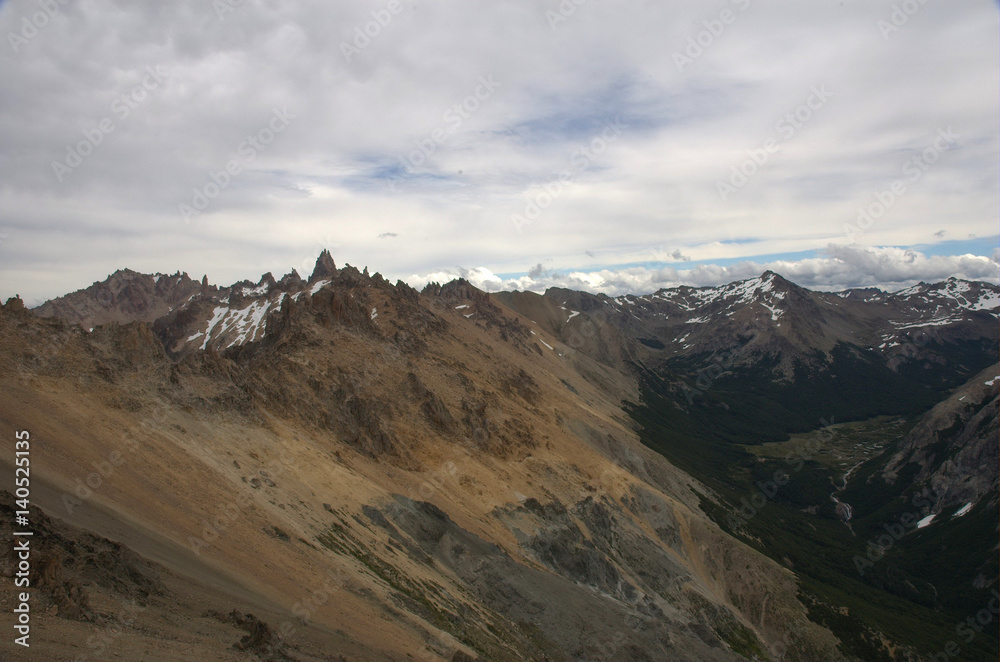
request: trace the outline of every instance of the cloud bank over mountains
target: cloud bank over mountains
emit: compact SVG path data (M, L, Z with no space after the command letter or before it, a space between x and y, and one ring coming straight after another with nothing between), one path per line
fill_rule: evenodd
M20 293L31 303L101 279L120 266L146 272L184 270L224 283L308 263L327 247L339 261L370 266L390 276L429 278L455 265L508 276L501 283L569 282L616 291L686 281L701 283L742 275L756 256L782 256L776 269L815 285L904 282L949 274L997 278L967 252L989 259L990 246L937 255L945 242L997 236L1000 176L1000 24L996 2L916 3L914 12L897 16L892 2L771 3L729 0L712 7L692 0L653 3L486 1L425 3L400 0L355 5L314 0L124 3L100 0L84 3L7 0L0 10L0 297ZM928 255L911 259L878 247L921 247ZM518 281L539 263L549 275Z
M641 265L624 268L587 271L545 270L540 264L522 276L503 278L482 267L469 269L458 268L409 277L410 285L423 286L430 282L443 282L460 277L487 291L518 290L542 292L551 286L616 296L626 294L649 294L659 289L686 285L698 287L715 286L758 276L766 270L771 270L800 285L812 289L833 291L858 287L877 287L894 291L921 282L934 282L953 277L997 283L998 256L985 257L973 255L945 256L929 256L917 251L897 248L868 248L857 246L829 245L821 256L794 261L780 260L759 262L748 260L725 266L706 264L689 267Z

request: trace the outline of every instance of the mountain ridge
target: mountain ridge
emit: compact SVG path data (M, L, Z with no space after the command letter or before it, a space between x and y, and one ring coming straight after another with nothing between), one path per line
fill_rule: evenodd
M987 283L951 279L934 284L920 284L893 294L874 288L850 289L837 293L816 292L800 287L770 270L760 276L715 287L691 287L663 288L650 295L610 297L549 287L543 297L552 298L564 293L576 300L577 307L591 310L604 305L618 308L638 306L651 316L687 324L722 323L732 327L734 334L751 335L762 328L770 332L781 328L787 305L813 305L805 315L822 319L843 302L868 305L862 316L873 317L872 308L895 303L897 319L879 319L877 328L867 328L859 339L809 324L807 329L779 332L778 350L799 344L830 350L838 340L848 340L892 353L892 348L902 344L900 331L961 321L967 312L987 311L1000 305L1000 288ZM284 297L300 298L307 290L312 295L334 279L361 283L371 279L381 286L382 276L349 266L338 270L329 251L322 251L307 282L293 270L277 281L267 272L255 283L246 279L225 287L210 285L204 277L199 288L185 273L169 277L122 270L87 288L46 302L32 310L43 316L57 316L87 328L109 321L141 321L153 323L164 317L161 327L173 327L167 348L173 353L214 345L218 350L258 339L266 332L266 317L280 309ZM681 343L679 350L716 351L720 348L695 342L684 343L692 333L677 334L670 341L659 337L658 342ZM691 331L677 324L660 324L652 335L662 335L665 327ZM499 292L492 295L507 303L513 300L517 292ZM580 311L568 310L564 322L569 323ZM165 288L159 282L172 283L175 278L179 287ZM429 284L423 291L433 291L441 285ZM874 334L879 334L880 343L874 343ZM555 331L555 319L548 330ZM142 288L129 286L141 282Z
M307 281L294 272L221 287L188 279L117 271L108 280L31 311L14 298L0 309L0 381L12 395L0 408L5 426L34 426L56 441L38 457L43 478L73 496L79 468L100 463L125 429L135 437L127 470L110 475L93 498L125 523L137 541L155 533L204 555L252 598L246 604L207 599L218 614L251 607L280 615L295 574L320 583L317 568L338 568L351 588L315 618L327 631L338 630L346 659L401 660L418 650L428 659L552 660L759 659L907 659L930 646L906 619L928 619L934 608L956 613L967 607L960 594L946 590L937 604L923 564L884 565L867 577L852 577L851 555L865 552L848 528L877 525L900 491L932 489L948 497L935 507L947 514L969 498L971 514L934 521L898 547L934 544L955 525L972 536L964 576L982 576L976 591L997 584L981 547L998 486L992 477L964 484L977 460L995 456L996 439L982 432L996 410L972 379L997 362L996 286L952 280L909 288L898 296L869 288L836 294L808 291L772 272L715 288L673 288L640 297L610 297L567 290L486 293L462 278L418 290L346 264L339 268L324 250ZM755 517L745 516L746 491L775 477L774 462L745 450L825 426L828 422L899 416L914 423L878 457L865 456L833 503L828 484L841 477L809 457L798 479ZM282 647L281 655L311 661L323 636L314 633L297 649ZM167 570L187 582L201 561L173 559ZM352 619L361 613L384 624L375 638ZM905 464L905 479L883 488L870 476L893 476ZM246 503L224 521L210 504ZM814 564L827 543L840 551L827 566ZM986 408L967 409L962 388L986 401ZM857 598L891 605L883 614L869 612ZM210 639L190 640L210 657L219 653ZM199 628L197 615L162 612L162 619L186 619ZM102 599L116 599L113 587L90 587ZM796 548L784 535L791 526L802 539ZM248 580L259 575L282 590Z
M0 380L11 395L0 410L3 424L30 427L51 441L34 451L39 475L87 507L91 499L131 525L126 540L153 532L191 549L267 604L285 605L301 591L290 578L319 585L319 568L335 568L349 578L338 599L315 614L316 623L341 631L350 659L400 660L417 651L427 659L462 659L458 653L494 660L659 659L733 660L781 645L803 658L840 660L832 634L807 619L789 572L724 534L698 511L697 483L639 444L619 409L620 398L634 398L630 384L585 357L574 357L604 379L600 388L578 375L562 356L532 340L530 324L465 283L450 284L421 293L345 266L308 297L284 298L262 337L216 353L212 348L170 356L146 322L100 324L92 332L65 321L38 316L10 302L0 312ZM127 460L84 500L74 489L78 467L101 462L124 428L139 441L128 445ZM150 631L162 630L162 600L149 599ZM219 598L210 609L222 613L256 607ZM285 655L301 660L317 651L300 639ZM171 573L194 573L195 560L174 560ZM92 586L93 600L115 599L113 590ZM210 651L212 643L186 634L186 644ZM215 509L239 501L236 516ZM771 597L762 604L751 598L766 587ZM199 614L182 615L199 631ZM67 515L56 500L49 515ZM143 645L130 633L129 646Z

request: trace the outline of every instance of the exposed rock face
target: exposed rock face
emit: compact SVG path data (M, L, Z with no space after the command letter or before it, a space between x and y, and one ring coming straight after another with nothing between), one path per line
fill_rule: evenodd
M232 649L252 654L255 658L269 662L293 662L294 658L288 656L286 646L269 625L252 614L233 610L225 615L213 610L209 610L205 615L221 622L231 624L247 633L241 640L233 645Z
M122 445L122 430L138 431L126 470L115 471L99 495L103 507L122 513L119 525L174 540L196 540L213 571L246 582L237 593L253 596L268 588L282 615L308 613L328 651L354 645L352 660L563 660L843 660L836 637L809 618L795 574L723 532L703 511L710 490L641 444L622 404L643 398L634 371L659 368L685 353L682 331L702 353L750 345L746 358L793 352L848 337L882 341L880 324L930 320L931 309L914 305L905 319L887 317L884 293L860 292L841 297L802 290L773 274L722 288L681 288L650 297L601 298L579 293L487 295L462 280L417 291L348 265L338 270L325 250L307 283L294 273L221 288L197 283L188 298L149 324L125 318L87 331L57 318L40 318L10 302L0 310L0 384L17 395L0 401L0 417L55 431L37 456L61 489L73 494L79 472ZM914 463L952 504L996 487L996 474L969 482L962 475L997 454L985 437L996 436L996 381L943 408L927 421L930 438L915 434L887 474ZM245 631L235 649L266 659L308 659L297 645L285 647L266 612L229 605L215 618ZM986 295L948 309L958 319L945 327L979 342L995 331L992 310L973 309ZM102 548L113 569L124 564L128 582L108 585L122 593L151 594L159 585L122 551ZM68 557L43 565L45 586L61 587L74 560L91 552L73 546ZM95 610L71 584L64 596L84 617ZM336 570L336 598L317 599L315 590ZM99 310L123 312L137 295L125 294ZM184 626L198 615L172 613ZM225 627L225 649L231 648L235 633ZM911 296L939 297L931 287Z
M6 303L3 305L3 309L7 312L14 313L26 310L23 301L19 296L15 296L8 299Z
M35 507L30 507L28 516L33 534L30 545L31 585L41 591L33 608L39 612L53 605L55 615L62 619L103 623L109 619L91 603L90 591L85 587L97 585L117 592L123 600L133 605L146 604L151 597L163 594L164 588L154 568L123 545L82 531L51 518ZM19 560L10 533L14 529L14 495L0 490L0 523L4 525L5 551L1 560L6 577L12 576Z
M622 523L614 513L618 507L606 508L590 499L580 502L570 512L559 503L543 504L531 498L520 507L508 507L496 514L511 527L523 545L549 572L515 562L499 548L463 529L432 504L400 499L380 511L370 507L365 513L401 540L408 541L461 577L480 599L508 623L531 623L569 658L619 661L676 659L721 660L733 658L727 640L736 641L737 636L755 637L732 613L683 588L688 572L661 555L645 556L656 544L647 540L648 547L628 548L646 537L635 528L626 540L618 540L615 528ZM584 624L571 616L583 607L591 614ZM830 649L814 651L820 659L838 659ZM656 583L652 586L635 587L647 578ZM524 530L540 526L544 529L533 535ZM542 659L537 652L528 659ZM592 601L587 594L602 596Z
M47 302L33 310L37 315L48 317L57 317L79 325L86 329L110 322L125 323L135 321L152 322L188 300L193 295L202 291L202 284L189 278L186 273L147 275L126 269L117 271L104 281L96 283L87 288Z
M1000 468L1000 363L981 372L947 399L936 406L901 440L882 473L888 483L895 483L904 472L913 483L928 482L934 503L933 512L969 503L976 505L984 496L996 492ZM911 464L919 467L915 473L906 471Z
M303 282L297 271L294 268L291 272L283 276L278 282L278 287L285 291L296 291L301 288Z
M147 323L132 322L124 325L113 323L97 327L93 331L93 342L105 349L107 360L123 366L138 367L155 365L160 368L166 355L162 345Z
M463 278L459 278L442 286L435 283L428 284L421 293L435 302L436 308L460 311L462 316L487 329L496 329L503 341L517 343L526 348L533 345L529 345L530 330L521 322L504 313L503 309L495 303L492 297L476 288Z
M370 312L366 309L362 303L355 298L338 291L324 290L313 295L310 300L311 306L318 320L325 325L336 323L348 326L356 327L369 325L372 319Z
M532 319L567 345L617 369L634 361L653 367L681 360L699 369L723 355L727 368L765 364L779 378L790 378L797 363L823 368L837 344L855 346L894 371L918 370L931 363L946 367L955 352L966 352L971 344L996 361L996 346L1000 338L997 326L1000 286L952 279L935 284L922 284L893 294L870 288L834 293L808 291L769 271L758 277L721 286L697 288L681 286L642 296L626 295L614 298L551 287L542 298L530 293L504 292L493 296Z
M325 248L318 257L312 273L308 282L313 283L325 278L331 278L336 275L337 269L331 254Z
M385 429L381 423L387 408L385 404L379 401L355 396L348 391L340 390L334 393L333 401L344 403L340 408L340 416L334 415L334 425L344 440L371 457L382 457L392 454L399 454L402 450L400 443L393 433Z

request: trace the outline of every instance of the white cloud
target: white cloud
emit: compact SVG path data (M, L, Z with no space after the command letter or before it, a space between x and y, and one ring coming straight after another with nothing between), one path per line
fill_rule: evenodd
M746 11L681 73L672 58L719 10L694 1L584 3L553 31L540 4L526 0L415 3L410 0L349 63L341 50L383 5L294 0L278 4L248 1L220 19L211 3L183 0L167 3L96 1L68 4L25 44L0 43L0 228L0 295L38 300L86 285L120 267L209 274L212 281L229 282L313 260L320 246L333 249L336 259L396 275L434 273L455 264L483 264L493 273L520 272L537 263L564 273L590 251L608 265L648 260L648 246L697 261L797 251L848 241L843 227L904 173L903 167L949 126L961 137L857 240L873 246L912 246L970 234L994 237L1000 213L998 127L1000 87L1000 28L995 2L929 3L885 41L876 24L891 12L891 2L745 3ZM296 118L227 185L196 220L186 225L177 209L237 154L241 142L265 128L274 110L286 107ZM718 195L717 183L779 132L778 123L802 106L816 85L832 94L727 201ZM51 167L107 117L115 126L59 183ZM511 219L565 171L570 177L532 223L517 230ZM158 65L169 74L122 118L111 107ZM0 3L0 34L16 33L39 6L33 0ZM429 156L403 174L401 162L422 145ZM627 128L603 145L601 134L616 117ZM483 76L500 83L491 94L475 96ZM643 279L625 272L610 278L622 288ZM572 281L594 287L593 274ZM390 228L401 240L378 239Z
M422 286L432 281L443 282L462 276L479 288L490 291L515 290L541 292L550 287L559 287L617 296L624 294L649 294L659 289L681 286L714 286L757 276L767 270L775 271L791 281L809 289L832 290L875 286L887 290L900 289L921 282L936 282L951 276L1000 284L1000 269L997 252L990 258L972 255L948 256L928 256L918 251L893 248L873 248L854 245L829 245L821 257L793 261L785 260L763 262L745 261L729 266L706 264L680 269L672 267L653 268L644 266L583 272L570 270L561 272L532 270L522 277L502 279L485 268L447 270L424 276L413 276L408 280L412 285Z

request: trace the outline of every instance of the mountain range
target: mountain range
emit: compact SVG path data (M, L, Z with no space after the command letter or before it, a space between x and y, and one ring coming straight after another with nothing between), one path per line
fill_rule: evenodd
M16 297L0 308L0 417L6 430L31 431L37 591L35 659L404 660L928 660L954 642L972 659L997 657L996 627L960 637L955 626L978 614L998 588L998 403L1000 399L1000 286L954 279L889 293L875 288L810 292L773 272L720 287L680 287L615 298L568 290L484 293L463 280L416 289L335 261L325 250L307 279L294 272L221 287L187 276L117 271L101 282L27 310ZM0 647L13 660L24 653L5 640ZM10 553L2 566L11 577L16 560Z

